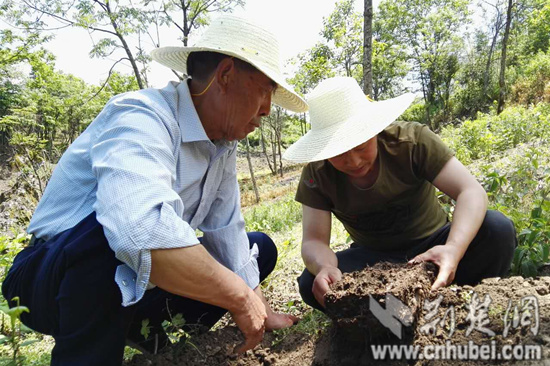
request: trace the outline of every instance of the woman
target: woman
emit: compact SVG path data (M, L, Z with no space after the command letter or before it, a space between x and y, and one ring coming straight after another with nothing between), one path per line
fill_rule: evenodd
M516 243L514 224L498 211L487 211L487 196L482 187L446 146L427 126L412 122L393 122L404 112L414 99L412 93L381 102L369 102L354 79L338 77L324 80L309 95L311 130L287 150L284 157L292 161L309 163L303 170L296 197L303 207L303 228L302 255L306 268L298 280L301 294L305 302L314 307L323 310L324 296L331 285L340 279L343 273L359 270L380 261L411 262L430 261L440 268L433 286L434 290L447 285L454 281L459 284L474 284L487 277L504 276L509 270ZM329 247L331 231L331 213L342 222L354 243L348 249L335 253ZM436 197L435 187L457 202L451 224Z

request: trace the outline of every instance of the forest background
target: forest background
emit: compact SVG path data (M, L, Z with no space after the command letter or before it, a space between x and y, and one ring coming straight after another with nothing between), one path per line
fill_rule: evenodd
M512 273L528 277L536 275L549 258L550 220L550 2L546 0L382 0L374 10L371 1L364 0L364 11L357 11L356 0L341 0L323 19L318 42L288 61L287 68L292 71L288 81L304 96L324 78L339 75L355 77L373 101L387 99L408 91L415 92L419 97L401 118L426 124L443 139L486 188L492 208L502 211L514 221L519 237L519 245L514 258ZM30 240L25 230L56 162L68 146L89 124L113 95L150 86L151 60L144 45L151 42L157 45L191 45L215 14L242 9L246 0L0 0L0 112L0 278L4 277L15 255ZM312 322L311 329L319 328L319 315L306 308L299 300L295 284L286 277L303 269L299 256L301 207L292 200L301 166L290 165L281 159L283 151L311 128L306 114L291 114L275 106L260 128L239 143L239 175L242 203L248 230L263 230L277 239L282 258L268 286L282 295L273 299L283 308L290 308ZM95 39L88 56L112 62L105 71L106 77L96 86L56 68L56 56L45 48L59 29L86 29ZM21 326L17 319L23 308L9 309L3 305L4 314L0 328L0 359L16 364L48 365L52 341ZM347 236L341 227L336 227L332 241L337 249L346 245ZM161 27L178 29L178 41L161 39ZM442 203L451 217L454 204L439 193ZM174 80L183 80L185 76L173 73Z

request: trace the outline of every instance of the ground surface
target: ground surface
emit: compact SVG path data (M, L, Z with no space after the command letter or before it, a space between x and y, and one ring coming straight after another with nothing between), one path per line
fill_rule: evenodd
M444 365L448 364L473 365L485 364L520 365L550 365L550 277L541 277L530 279L515 277L504 279L487 279L477 286L452 287L435 292L429 291L434 275L434 267L427 265L394 265L382 264L366 270L345 275L342 281L337 284L327 298L327 309L334 322L330 329L317 335L291 334L280 340L275 334L267 334L261 345L243 355L238 356L232 353L233 348L242 340L238 330L231 325L193 338L157 356L136 355L126 366L159 365L165 366L182 365L314 365L321 366L344 365L378 365L383 361L374 361L370 348L372 344L416 345L421 349L443 345L448 341L455 345L467 345L470 341L479 346L494 347L494 361L471 361L412 360L408 364L404 359L392 361L388 358L382 363L396 365ZM506 345L532 345L540 348L542 359L535 361L511 361L497 360L500 350ZM400 318L403 331L401 341L395 336L372 315L371 295L383 310L394 309L395 318ZM396 297L410 312L391 306L387 300L387 293ZM429 304L437 304L435 315L430 313ZM519 309L515 324L513 315L515 305ZM483 305L487 295L491 301L483 311ZM447 317L443 323L438 322L447 313ZM536 299L536 310L533 302L529 303L530 299ZM402 325L408 318L410 326ZM507 324L503 321L508 312ZM435 322L437 326L429 328Z
M242 341L240 333L226 316L218 325L217 330L185 339L160 355L149 357L135 353L127 348L125 366L160 365L168 366L183 365L314 365L318 366L376 364L365 349L377 339L382 344L398 343L425 346L444 344L447 339L450 325L448 320L432 334L423 334L420 330L427 322L427 312L424 308L424 300L436 300L437 296L429 291L434 269L418 266L413 269L393 268L378 268L346 275L331 295L338 310L329 312L332 317L339 320L336 325L326 329L331 320L319 312L312 312L301 302L297 289L296 278L304 268L299 255L299 239L302 235L298 218L281 229L265 227L279 247L279 263L266 285L265 294L276 311L289 311L302 317L302 321L289 331L266 334L264 341L254 350L239 356L232 353L233 348ZM544 361L516 363L510 362L500 363L507 365L549 365L550 335L550 277L527 279L518 277L501 280L490 280L474 288L464 287L439 291L443 296L436 317L443 317L447 309L454 308L456 324L456 330L449 339L455 344L464 344L471 340L480 344L495 341L497 345L529 343L542 346ZM269 211L284 208L282 216L297 209L292 199L300 172L300 167L287 167L283 178L272 176L263 157L257 153L252 157L261 199L260 205L255 205L255 198L250 181L248 163L242 153L238 160L238 169L244 215L258 209L258 218L262 215L262 206ZM0 165L0 195L10 193L9 199L0 203L0 235L12 235L1 230L28 219L19 215L33 212L33 199L23 195L25 189L22 178ZM399 340L370 313L370 295L386 310L386 293L391 293L412 311L413 321L410 327L403 326L403 341ZM503 337L503 317L511 300L511 308L521 302L521 298L532 295L537 297L539 309L539 328L536 335L531 333L528 326L510 327L507 337ZM472 300L473 291L477 292L481 302L487 293L492 299L489 312L490 328L496 334L492 338L476 330L466 337L468 310L466 304ZM41 355L34 365L49 365L48 355L53 345L51 337L39 337L42 341L31 346L34 353ZM333 220L331 246L336 251L346 248L346 236L340 224ZM407 364L414 365L445 365L442 361L416 360ZM404 365L408 362L384 360L382 364ZM544 274L550 275L549 265ZM466 364L461 361L452 364Z

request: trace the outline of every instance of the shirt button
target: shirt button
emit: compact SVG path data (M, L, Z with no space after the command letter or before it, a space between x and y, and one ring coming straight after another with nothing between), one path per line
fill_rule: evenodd
M123 286L127 286L127 281L126 280L122 280L122 284Z

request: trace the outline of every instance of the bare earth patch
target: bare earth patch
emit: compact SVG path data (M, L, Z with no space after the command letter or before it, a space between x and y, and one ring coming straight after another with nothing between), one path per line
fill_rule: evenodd
M493 279L487 279L477 286L450 287L434 292L429 291L435 274L435 267L429 264L409 265L398 265L382 263L363 271L346 274L327 296L327 313L333 320L333 326L329 330L313 336L296 333L291 333L279 342L274 334L266 334L264 341L257 347L243 355L232 354L233 348L243 340L236 327L226 327L191 338L186 344L178 344L163 354L147 358L142 355L135 356L127 366L158 365L168 366L179 365L316 365L321 366L344 365L377 365L381 363L395 365L548 365L550 358L550 277ZM488 350L477 352L479 358L483 351L490 360L428 360L421 357L407 361L403 356L400 360L390 360L388 355L384 361L374 359L371 345L417 346L421 350L429 348L433 351L438 346L448 345L465 346L471 343ZM505 346L529 346L540 347L542 359L533 361L511 361L497 358ZM380 321L380 312L392 313L393 325L401 324L401 340L392 332L390 322L383 325ZM460 351L455 351L455 358L461 355ZM453 352L449 351L448 358L452 357Z

